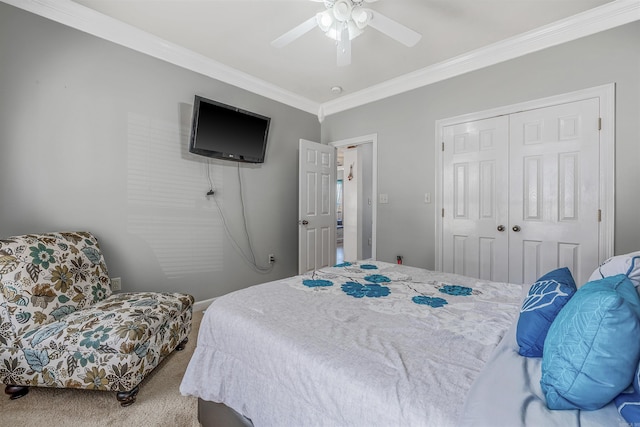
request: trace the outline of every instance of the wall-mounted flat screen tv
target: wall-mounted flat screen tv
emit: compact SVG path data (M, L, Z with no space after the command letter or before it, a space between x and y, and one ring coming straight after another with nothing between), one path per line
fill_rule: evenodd
M194 100L193 119L189 148L190 153L221 159L252 163L264 163L270 122L270 118L231 106L196 95Z

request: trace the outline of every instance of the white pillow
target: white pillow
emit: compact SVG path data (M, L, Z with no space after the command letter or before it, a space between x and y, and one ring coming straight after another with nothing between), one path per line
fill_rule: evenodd
M627 254L611 257L600 265L593 273L589 279L589 281L599 280L605 277L614 276L619 274L623 274L627 276L637 289L640 287L640 251Z

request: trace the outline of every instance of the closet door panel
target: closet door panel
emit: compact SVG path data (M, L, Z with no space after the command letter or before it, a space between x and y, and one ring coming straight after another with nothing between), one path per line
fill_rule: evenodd
M506 228L508 216L508 117L498 117L444 127L443 204L444 208L443 227L443 270L494 281L508 281L508 265L505 261L508 256L508 243L507 232L497 230L501 224Z
M599 132L598 128L599 104L597 98L517 113L510 116L510 160L509 223L511 227L509 235L509 281L516 283L532 283L539 276L553 269L563 266L569 267L577 283L584 283L598 264L599 225L598 221L599 161Z

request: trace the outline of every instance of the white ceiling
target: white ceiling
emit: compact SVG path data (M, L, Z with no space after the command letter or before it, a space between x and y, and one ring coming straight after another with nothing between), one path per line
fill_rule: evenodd
M317 28L282 49L271 47L271 41L324 9L323 3L304 0L34 0L1 0L63 23L210 75L321 116L461 73L628 22L640 19L639 0L382 0L366 5L424 35L416 46L409 48L370 28L352 42L352 64L345 67L336 66L336 44ZM338 95L331 92L332 86L340 86L344 91Z
M342 86L345 95L411 72L606 3L611 0L429 0L380 0L368 6L424 35L415 47L409 48L370 28L354 40L352 46L352 64L346 67L337 67L335 42L326 37L318 27L282 49L272 47L269 42L326 8L322 3L302 0L274 1L224 0L74 0L81 4L295 93L320 103L336 98L330 89L334 86Z

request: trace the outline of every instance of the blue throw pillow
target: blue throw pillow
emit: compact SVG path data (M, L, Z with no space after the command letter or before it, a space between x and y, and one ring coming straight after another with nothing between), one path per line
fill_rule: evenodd
M631 384L640 356L640 299L631 281L624 275L618 275L587 283L579 289L558 315L550 328L544 346L541 385L549 409L578 409L593 410L601 408L610 402Z
M617 396L614 400L620 414L630 425L635 426L640 425L640 365L639 365L633 380L633 392L623 393Z
M550 272L541 277L531 287L527 297L523 302L517 326L516 339L519 346L519 354L528 357L542 357L545 338L552 323L562 308L576 291L576 285L569 269L565 267Z

